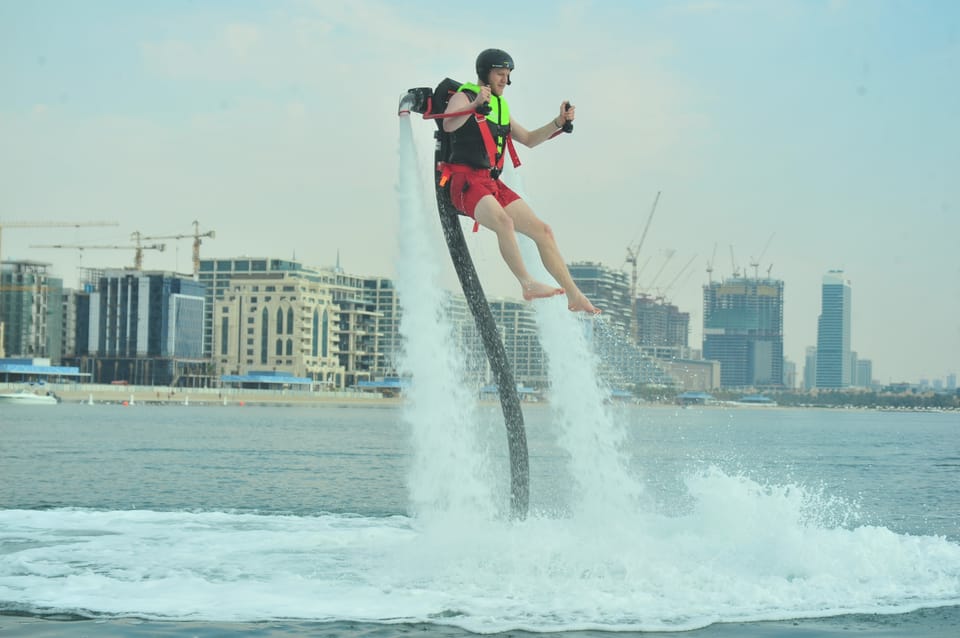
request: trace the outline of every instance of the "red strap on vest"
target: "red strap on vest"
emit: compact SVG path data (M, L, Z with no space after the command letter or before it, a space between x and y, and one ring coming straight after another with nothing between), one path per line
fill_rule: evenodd
M499 172L502 168L503 162L503 156L501 155L498 162L496 145L485 115L476 112L475 119L478 126L489 160L491 167Z
M494 170L499 174L502 170L504 162L505 154L501 154L498 160L497 155L497 147L487 120L485 116L478 113L475 118L479 128L490 163ZM505 141L506 149L511 158L514 168L519 167L521 163L513 143L512 135L508 134Z
M521 163L515 148L513 141L512 135L508 135L506 142L507 148L512 160L514 168L520 167Z

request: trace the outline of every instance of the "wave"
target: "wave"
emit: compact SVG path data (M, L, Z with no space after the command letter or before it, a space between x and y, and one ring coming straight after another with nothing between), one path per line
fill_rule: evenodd
M687 504L682 513L639 509L610 520L534 515L522 522L456 515L423 519L400 516L373 517L323 513L307 516L197 512L105 511L74 509L0 511L0 612L178 620L235 621L299 620L447 624L475 632L596 630L625 631L691 630L715 623L823 617L855 613L903 613L922 608L960 604L960 546L942 537L895 534L884 527L837 523L837 504L799 486L765 486L747 478L712 469L686 477Z

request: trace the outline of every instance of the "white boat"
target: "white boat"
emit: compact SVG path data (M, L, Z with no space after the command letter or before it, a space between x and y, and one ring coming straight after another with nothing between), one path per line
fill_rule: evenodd
M57 404L58 400L54 395L48 394L43 395L34 393L24 390L10 393L0 393L0 403L15 404Z
M763 395L749 395L743 397L738 401L732 403L738 406L759 407L777 407L778 404L773 400Z

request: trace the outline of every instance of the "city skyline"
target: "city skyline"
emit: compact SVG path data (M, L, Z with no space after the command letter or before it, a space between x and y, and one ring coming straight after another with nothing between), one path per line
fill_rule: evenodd
M3 236L3 258L48 261L70 287L77 267L133 263L131 253L30 249L36 243L126 244L134 230L149 235L189 234L193 220L218 234L203 245L203 257L269 254L329 267L339 256L346 271L393 277L396 251L396 99L406 88L437 84L445 75L469 81L476 51L493 45L510 50L518 64L508 96L519 121L530 128L548 120L564 98L579 106L576 132L534 150L521 148L523 181L534 207L554 228L566 261L592 261L622 269L627 246L638 239L657 191L663 193L640 257L640 289L656 294L676 278L667 299L690 314L690 346L702 344L702 288L711 256L714 281L735 272L784 280L784 351L798 365L815 343L822 272L842 268L855 290L850 347L872 362L879 382L941 378L956 372L960 351L960 272L956 252L960 131L954 122L960 91L948 72L960 63L960 9L952 3L652 2L627 6L532 2L514 9L514 26L460 7L370 2L171 2L156 6L101 0L80 4L42 2L0 5L0 81L10 88L0 98L0 220L119 220L117 229L10 230ZM467 237L488 295L518 296L488 232ZM190 242L168 242L166 251L145 254L145 268L190 272ZM418 143L428 150L430 123L417 122ZM466 21L495 37L463 35Z

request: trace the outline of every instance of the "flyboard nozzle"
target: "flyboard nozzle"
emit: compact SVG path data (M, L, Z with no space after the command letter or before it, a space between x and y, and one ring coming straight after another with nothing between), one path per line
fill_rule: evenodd
M399 102L398 115L408 114L412 111L418 113L425 114L429 112L433 92L431 88L427 87L412 88L402 95Z

